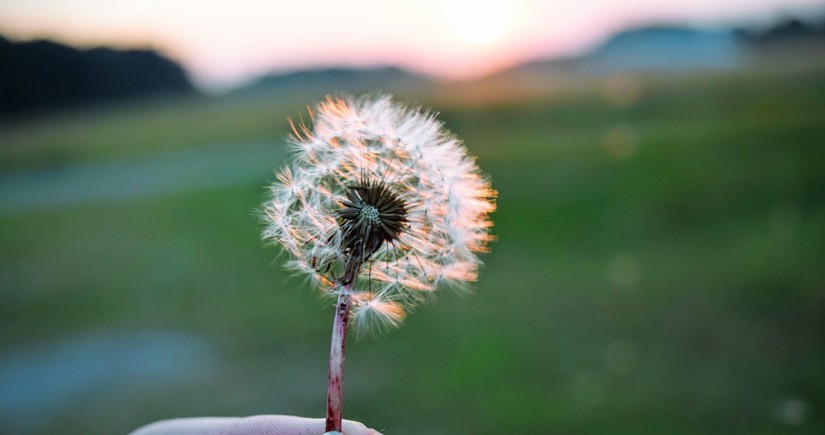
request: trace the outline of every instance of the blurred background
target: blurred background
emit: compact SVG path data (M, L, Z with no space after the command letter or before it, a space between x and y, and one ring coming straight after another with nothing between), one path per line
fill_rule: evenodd
M330 93L389 92L403 101L430 107L466 144L499 191L494 242L473 297L445 293L410 316L404 327L378 340L351 341L347 349L344 415L389 434L581 433L586 434L825 434L825 2L818 0L457 1L263 2L10 0L0 4L0 432L12 434L121 434L155 420L176 417L269 414L323 417L332 309L301 281L283 271L275 248L262 246L257 212L276 169L284 165L288 118L308 120L306 106Z

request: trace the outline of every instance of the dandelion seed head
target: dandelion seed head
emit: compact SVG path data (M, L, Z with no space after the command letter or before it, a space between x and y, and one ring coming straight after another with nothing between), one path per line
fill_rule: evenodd
M481 263L477 254L487 251L492 223L489 216L495 209L495 192L463 145L430 114L395 103L389 96L330 98L314 107L312 127L294 125L290 145L294 155L291 164L280 172L264 207L265 228L262 235L265 240L281 246L292 258L287 267L325 291L335 293L345 286L352 292L354 323L363 327L381 329L399 326L407 312L441 287L465 289L477 278Z

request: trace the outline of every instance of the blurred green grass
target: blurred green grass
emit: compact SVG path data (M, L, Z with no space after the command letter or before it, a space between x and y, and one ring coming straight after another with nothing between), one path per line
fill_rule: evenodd
M685 78L632 78L633 94L617 100L599 82L559 95L471 104L438 98L438 92L422 97L477 156L499 191L494 244L473 297L444 294L409 317L406 326L377 341L354 341L348 346L345 417L360 420L388 434L497 433L748 433L821 433L825 425L825 159L825 76L820 68L767 74L737 73ZM156 419L184 416L274 413L320 416L324 409L326 368L331 312L307 287L281 270L275 249L262 247L255 211L265 196L266 174L255 183L10 213L0 216L0 354L9 355L34 344L45 345L94 331L180 330L214 345L212 374L198 380L97 389L80 396L29 430L41 433L121 433ZM2 170L14 172L145 155L164 150L264 138L272 141L274 155L281 155L287 115L298 117L303 106L260 99L191 100L61 115L2 126Z

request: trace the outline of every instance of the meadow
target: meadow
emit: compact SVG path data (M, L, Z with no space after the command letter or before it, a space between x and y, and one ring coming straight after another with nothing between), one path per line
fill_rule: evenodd
M402 328L376 340L351 341L347 349L344 415L389 434L579 433L584 434L726 434L823 433L825 424L825 70L822 65L684 76L629 76L585 82L564 90L502 95L494 89L465 89L466 99L435 89L409 98L433 107L450 130L462 137L499 192L493 243L474 295L444 293L412 314ZM0 264L0 433L122 433L161 418L216 415L290 414L321 417L325 408L326 370L332 309L299 279L282 270L277 249L263 246L257 213L275 169L284 163L288 115L297 119L317 96L196 98L94 107L0 124Z

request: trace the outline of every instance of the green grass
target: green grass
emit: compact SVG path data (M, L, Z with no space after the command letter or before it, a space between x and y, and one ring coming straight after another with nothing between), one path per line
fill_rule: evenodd
M378 341L354 341L348 346L345 417L360 420L388 434L496 433L701 434L821 433L825 425L825 193L825 76L821 70L643 80L639 98L631 105L614 105L598 85L563 95L474 106L433 101L447 125L465 141L500 192L492 254L487 255L476 296L444 295L411 315L405 327ZM51 414L34 433L122 433L155 419L182 416L276 413L321 416L324 409L326 362L332 313L301 281L282 272L274 249L262 247L253 210L260 204L266 179L251 185L0 215L0 355L94 331L175 330L198 336L215 346L215 368L208 377L166 385L115 387L85 395ZM272 136L275 149L286 130L285 114L297 115L302 109L261 101L194 101L124 109L118 113L66 115L4 127L3 169L13 170L96 161L165 149ZM805 411L800 419L780 415L800 402Z

